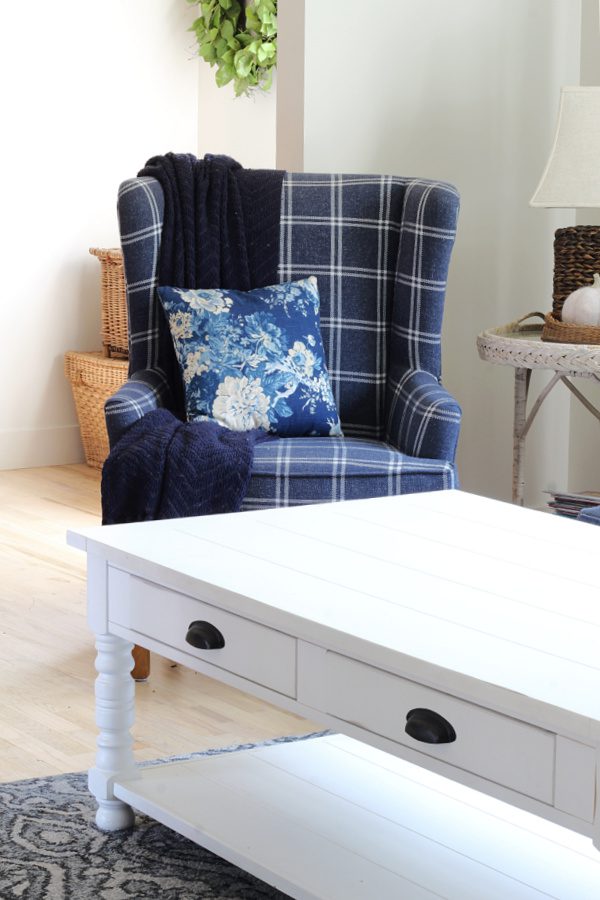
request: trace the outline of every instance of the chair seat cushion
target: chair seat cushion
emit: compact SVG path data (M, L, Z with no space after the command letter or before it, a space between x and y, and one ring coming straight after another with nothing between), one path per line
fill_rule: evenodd
M387 442L351 437L304 437L300 438L274 438L256 446L250 483L242 508L244 510L382 496L456 488L458 484L455 467L449 461L415 458L401 453Z

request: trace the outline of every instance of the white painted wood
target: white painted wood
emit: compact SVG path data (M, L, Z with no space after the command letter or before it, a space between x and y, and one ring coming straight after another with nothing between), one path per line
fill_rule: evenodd
M574 894L584 886L595 896L593 890L600 866L600 859L590 840L505 803L496 800L366 745L338 735L333 735L307 744L301 760L293 756L285 761L285 771L296 772L298 764L309 771L311 780L333 793L342 792L357 804L382 813L393 806L392 818L457 849L466 838L477 845L477 858L499 871L510 872L526 882L530 881L553 896L571 897L570 890L575 883ZM577 871L583 880L578 883L569 867L561 874L561 865L553 866L548 845L560 852L564 848L575 854ZM488 816L510 829L511 840L503 841L500 834L488 844L486 820ZM396 779L395 792L390 795L390 775ZM385 772L380 784L375 773L379 768ZM457 806L446 806L448 800ZM350 769L355 777L348 778ZM344 755L351 757L344 763ZM364 778L360 773L364 764Z
M121 798L168 825L176 818L178 829L236 864L271 882L294 898L409 900L424 897L442 897L452 900L530 900L550 897L586 900L600 893L600 861L589 854L590 842L485 798L480 808L477 794L460 788L458 797L444 792L447 782L346 739L338 737L305 741L146 769L138 782L119 782L115 789Z
M322 647L300 640L297 647L297 696L299 702L316 710L320 709L325 713L322 694L322 684L321 675L325 671L327 651Z
M96 766L89 772L89 786L99 805L96 816L96 823L101 830L111 831L132 826L135 817L130 807L114 797L113 781L117 776L136 778L132 747L133 741L129 731L134 721L134 701L135 683L130 675L133 665L132 644L110 634L97 634L96 639L97 656L96 663L98 674L95 684L96 708L96 723L99 729L97 743Z
M86 538L82 535L78 533L68 529L66 537L68 545L73 547L73 548L85 551L87 548L87 542Z
M87 557L87 618L90 629L96 634L105 634L108 630L108 613L107 566L106 560L100 555L89 553Z
M556 778L554 803L556 808L590 822L594 821L596 768L597 753L596 748L571 740L559 735L556 739Z
M443 492L319 506L91 529L78 536L101 563L91 576L90 613L95 624L244 688L362 739L593 836L600 845L600 813L590 775L591 756L600 748L600 586L594 529L459 492ZM118 647L106 647L114 705L101 698L107 760L89 775L97 797L113 804L112 783L131 764L126 720L127 692ZM416 706L432 707L451 721L460 737L456 744L413 748L403 729L407 710ZM288 856L298 840L296 823L284 826L278 802L287 792L277 773L270 790L275 808L259 814L265 847L273 843L273 821ZM200 654L184 642L190 620L205 618L227 632L225 650ZM186 819L191 787L165 812L171 826L198 839L198 822ZM220 827L232 829L239 845L246 827L226 815L227 797L245 793L237 779L253 779L240 771L222 795ZM104 627L104 565L112 567L108 589L111 622ZM162 815L166 792L143 801L151 814ZM413 896L382 885L370 896ZM472 896L522 896L503 887ZM302 788L293 806L302 806L314 789ZM310 885L293 896L339 896L315 892ZM397 843L382 836L373 843L379 848ZM370 832L362 818L354 836ZM429 881L418 889L441 894ZM313 838L307 838L306 853L313 859ZM351 840L344 852L357 854ZM345 856L336 867L349 866Z
M284 694L296 696L296 641L292 637L257 624L248 619L225 612L216 607L155 585L147 581L121 572L111 567L109 571L110 600L109 617L111 622L157 639L169 647L174 647L220 668L228 670ZM208 621L220 630L226 645L220 649L202 651L188 644L185 639L190 624L197 620Z
M536 700L556 708L544 711L562 727L568 727L568 713L586 717L596 738L599 734L595 724L600 713L600 671L575 660L555 655L556 633L569 634L562 617L557 618L555 627L542 630L549 643L541 648L519 642L519 629L506 621L507 598L490 592L494 573L479 565L481 616L488 615L487 632L466 624L448 623L431 612L397 607L376 594L377 582L369 595L336 583L338 573L333 572L328 580L309 574L313 560L297 557L295 568L282 565L278 559L256 559L243 549L257 522L299 522L308 511L296 508L243 514L238 520L212 516L210 523L201 519L106 528L90 537L92 547L96 536L102 539L107 557L117 564L186 593L194 594L256 621L316 643L325 642L342 653L387 667L417 668L419 679L434 681L447 675L439 669L456 673L456 689L466 690L470 699L485 703L495 688L519 694L529 716ZM499 527L488 534L485 545L493 548L496 533L522 535L507 548L507 564L517 565L510 553L524 565L524 548L544 530L544 544L548 545L548 527L554 535L554 543L558 548L575 529L570 545L581 552L592 529L495 502L453 492L439 492L443 500L432 494L345 503L312 508L322 519L313 531L315 538L327 538L334 530L332 515L380 516L386 528L401 524L406 533L414 525L415 536L430 554L434 573L438 571L436 549L468 525L476 536L480 520L489 530L497 515ZM554 604L570 609L560 582L550 584ZM597 626L596 587L586 601L591 625ZM221 521L226 523L228 546L221 546L212 539ZM533 612L529 614L529 635L536 639ZM539 553L530 554L542 571L544 562ZM582 738L582 722L575 724L573 736ZM505 696L505 709L511 709L515 697ZM496 623L505 630L505 637L495 635ZM589 554L588 568L598 583ZM364 559L364 568L376 565L371 559ZM366 526L356 520L357 535ZM432 572L421 576L430 585ZM585 609L576 612L581 620L587 614ZM561 553L547 553L560 561ZM396 581L404 583L405 571ZM514 665L505 666L509 656Z
M547 803L552 803L554 783L554 735L505 716L500 716L481 707L458 700L446 693L437 691L333 653L326 653L322 667L314 669L312 675L316 685L320 684L320 709L405 745L418 752L471 772ZM455 742L437 745L418 742L405 733L407 713L416 708L430 709L444 717L456 730Z
M319 707L318 701L312 706L281 694L196 658L160 642L111 623L111 631L125 640L139 644L176 662L298 715L321 723L324 728L347 735L358 741L366 742L388 754L397 756L417 766L424 766L433 772L507 803L562 826L589 836L593 830L590 823L549 805L467 771L452 766L439 759L425 756L421 753L382 736L323 712ZM323 649L308 645L313 653L327 653ZM300 642L298 648L299 660L303 654L304 643ZM316 694L319 685L311 679Z
M558 614L570 619L600 624L600 609L590 600L589 591L582 591L581 596L573 591L573 584L589 584L582 575L586 570L595 578L593 560L586 549L577 559L547 566L543 555L531 555L518 561L502 550L507 537L505 528L500 530L500 539L489 527L480 548L460 529L447 529L447 536L438 535L428 541L427 530L431 528L431 513L417 510L408 527L392 520L380 521L375 514L352 514L353 504L333 504L326 510L309 506L301 509L297 518L282 520L265 519L260 522L294 541L296 534L311 538L328 547L343 548L374 562L391 563L405 571L429 574L432 578L487 591L493 598L499 597L536 610ZM509 534L514 542L513 549L522 552L523 536ZM473 532L479 539L482 528L481 523L472 523ZM567 610L561 593L570 593L570 602ZM432 555L435 555L436 567L432 570ZM550 542L551 552L557 546ZM560 544L556 549L565 552Z
M594 816L594 821L592 831L592 838L594 846L600 851L600 748L597 748L596 767L596 788L594 801L595 805Z
M373 546L378 536L362 519L360 533L352 522L353 547L338 546L340 531L331 539L322 537L322 531L304 536L297 528L292 531L256 522L244 540L244 553L265 561L276 559L279 565L292 571L305 566L313 576L327 583L334 571L336 587L344 587L375 598L400 609L406 609L542 652L600 668L597 649L600 644L600 609L594 612L599 624L576 618L562 600L558 611L538 607L531 598L550 590L560 600L552 578L530 570L508 572L514 582L525 575L525 587L516 603L510 596L511 590L499 593L496 576L502 579L505 566L501 561L485 559L479 554L471 553L446 566L443 552L438 556L438 547L421 541L422 557L420 568L416 566L409 547L385 553ZM237 549L235 538L230 537L227 522L215 523L211 539L221 546ZM574 588L563 575L563 588L565 592ZM363 541L371 540L371 551L359 545ZM502 616L494 615L501 602ZM432 570L432 558L436 558L436 567Z

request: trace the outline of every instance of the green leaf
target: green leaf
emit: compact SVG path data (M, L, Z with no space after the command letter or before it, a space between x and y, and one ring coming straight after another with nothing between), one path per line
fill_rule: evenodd
M249 85L246 79L237 78L234 85L235 96L238 97L244 94L247 94Z
M206 31L203 19L196 19L192 24L190 28L191 31L194 31L198 39L199 44L202 38Z
M212 43L205 43L199 46L199 55L206 61L212 64L216 61L216 55L214 47Z
M229 83L235 76L235 71L232 66L226 64L218 67L215 77L216 82L219 87L222 87Z
M246 50L240 50L235 54L234 61L236 74L242 78L246 78L251 71L254 61L251 53Z
M272 25L263 25L260 30L261 36L268 38L272 37L276 37L277 33L277 28L276 23Z
M206 28L209 28L211 23L212 11L213 11L214 3L212 2L201 2L201 8Z
M261 89L266 92L270 90L272 86L274 68L272 67L266 70L266 74L261 83Z
M260 64L264 64L267 60L271 60L275 55L275 48L273 44L269 42L260 45L257 52L257 58Z
M256 87L266 91L270 89L277 58L277 0L248 0L242 21L242 11L244 4L239 0L186 0L191 5L198 5L201 15L189 29L194 32L198 47L198 55L212 66L217 66L216 83L221 87L233 81L235 95L250 94Z
M247 7L246 12L246 25L247 29L257 31L260 27L261 22L256 14L255 10L251 7Z
M257 8L257 13L258 17L262 23L267 24L272 24L272 12L265 8L264 4L260 4Z
M233 37L234 33L234 29L231 20L226 19L221 26L220 32L223 38L228 41Z

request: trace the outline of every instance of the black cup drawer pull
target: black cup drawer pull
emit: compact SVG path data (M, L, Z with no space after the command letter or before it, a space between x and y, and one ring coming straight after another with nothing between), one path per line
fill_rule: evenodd
M189 626L186 636L186 642L198 649L205 650L222 649L225 645L225 641L223 636L219 630L209 622L203 621L193 621Z
M428 709L417 708L407 712L405 732L417 741L434 744L449 743L456 741L456 733L452 725L438 713Z

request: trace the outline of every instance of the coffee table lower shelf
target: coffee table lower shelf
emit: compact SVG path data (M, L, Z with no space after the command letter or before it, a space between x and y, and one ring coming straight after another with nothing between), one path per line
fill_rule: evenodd
M302 900L393 900L434 900L480 900L486 898L586 900L600 896L600 858L588 839L339 734L140 768L136 778L115 783L115 796L289 895Z

